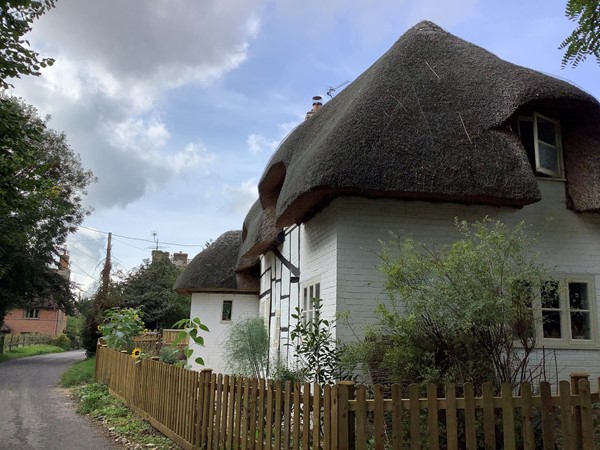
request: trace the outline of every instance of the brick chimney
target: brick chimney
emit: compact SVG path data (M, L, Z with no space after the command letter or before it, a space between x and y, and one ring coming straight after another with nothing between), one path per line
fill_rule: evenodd
M312 109L306 113L305 121L306 120L307 120L314 115L314 113L320 109L322 105L322 101L321 103L322 97L320 96L314 96L313 99Z
M181 268L186 266L188 262L188 254L183 252L177 252L173 254L173 259L172 261L174 265Z
M58 273L68 280L70 279L70 257L67 250L67 247L65 246L62 254L57 265L58 269Z

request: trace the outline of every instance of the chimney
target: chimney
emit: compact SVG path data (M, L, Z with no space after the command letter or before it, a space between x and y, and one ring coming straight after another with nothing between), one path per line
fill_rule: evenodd
M159 260L163 259L167 259L167 261L169 257L169 253L164 251L158 250L153 250L152 253L152 257L151 259L152 263L156 262Z
M70 263L70 259L66 246L64 247L63 253L60 257L58 264L58 269L61 270L69 270Z
M66 245L57 265L58 269L57 272L66 279L69 280L70 278L70 259Z
M178 267L182 268L186 266L188 262L188 254L183 252L178 252L173 254L173 264Z
M321 99L322 101L322 96L314 96L313 99L312 109L306 113L306 115L305 120L309 119L317 111L321 108L322 104Z

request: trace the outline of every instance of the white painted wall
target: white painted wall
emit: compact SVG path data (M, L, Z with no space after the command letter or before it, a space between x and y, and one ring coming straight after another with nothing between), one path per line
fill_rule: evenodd
M595 325L599 328L598 313L600 309L600 213L577 214L565 208L564 182L539 179L542 201L521 209L413 201L406 201L345 197L336 199L326 210L324 216L330 210L335 213L335 231L330 231L338 243L328 244L329 255L337 254L337 271L333 291L336 299L338 312L349 311L358 330L374 319L375 305L389 300L383 289L383 277L378 269L380 261L377 255L381 248L379 240L389 240L391 231L430 244L451 242L457 238L454 223L455 218L471 221L479 220L487 216L513 225L523 220L542 233L537 247L542 261L552 268L552 273L590 275L595 279L596 301ZM576 350L556 348L557 364L560 379L568 378L569 372L580 371L590 372L593 380L600 376L600 346L597 340L592 348ZM326 266L332 264L331 257L321 253L319 258L303 256L306 260L319 261L319 264L305 264L312 269L303 269L303 280L307 271L317 277L319 270L324 270L328 277L335 272ZM345 340L352 339L352 333L338 322L338 337ZM311 247L315 252L322 245L315 245ZM305 227L313 225L311 220Z
M199 356L204 359L205 365L201 366L190 360L193 370L201 370L205 368L213 369L213 373L228 373L224 357L223 348L231 325L242 318L258 316L259 308L258 296L253 294L217 293L192 293L191 318L198 317L210 329L209 333L204 333L205 347L200 347L191 340L190 347L194 350L192 360ZM232 300L232 319L229 323L222 321L222 305L225 300Z

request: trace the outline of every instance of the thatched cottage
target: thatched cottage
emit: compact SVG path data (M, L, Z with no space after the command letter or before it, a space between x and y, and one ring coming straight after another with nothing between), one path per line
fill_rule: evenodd
M226 233L192 262L177 285L193 295L192 313L223 326L226 307L233 319L238 314L259 314L268 324L273 353L287 359L291 315L297 305L307 310L311 296L323 298L325 314L332 317L338 312L348 311L359 326L373 319L375 305L386 300L377 254L380 239L387 239L390 231L409 234L423 242L450 242L455 239L454 218L474 221L488 216L512 225L522 220L540 227L553 217L537 247L545 264L555 269L553 276L564 282L558 301L543 308L539 302L535 310L547 320L538 331L538 344L556 352L560 378L566 378L570 372L583 371L600 377L600 106L592 96L566 82L504 61L483 49L451 35L431 22L421 22L405 33L380 59L288 136L272 156L259 183L259 198L247 215L237 245L221 243L240 234ZM351 333L339 322L336 331L339 339L351 339ZM586 298L575 307L568 300L573 291ZM227 264L220 264L220 246L229 251ZM577 332L570 324L575 313L583 324ZM223 370L220 361L208 359L207 365Z

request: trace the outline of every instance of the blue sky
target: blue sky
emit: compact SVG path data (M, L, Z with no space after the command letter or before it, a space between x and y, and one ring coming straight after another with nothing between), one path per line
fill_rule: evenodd
M452 33L489 50L504 59L569 81L600 98L600 69L593 59L575 68L561 69L559 44L575 26L564 17L565 1L387 0L200 0L141 0L59 0L55 9L35 23L30 38L33 47L57 61L39 77L16 80L12 94L23 97L43 114L51 114L51 127L66 132L71 146L98 178L85 200L94 210L84 223L84 227L68 241L74 280L87 292L98 278L106 246L106 231L114 232L113 252L115 269L126 271L140 265L150 254L155 231L161 248L169 252L185 251L194 256L208 239L215 239L225 231L240 228L247 210L257 197L256 185L264 167L280 140L302 120L315 94L325 96L328 88L356 78L387 50L406 30L421 20L431 20Z

